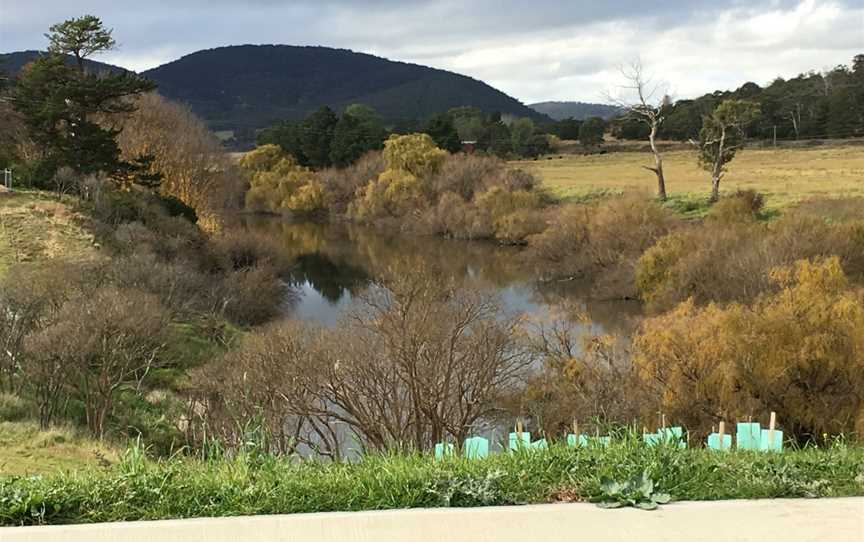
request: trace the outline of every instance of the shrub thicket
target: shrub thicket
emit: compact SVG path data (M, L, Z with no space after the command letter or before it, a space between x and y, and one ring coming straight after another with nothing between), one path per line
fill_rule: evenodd
M662 410L688 426L706 428L720 420L741 419L758 412L775 411L782 413L787 434L800 440L823 439L825 435L860 433L864 428L864 411L859 391L864 385L864 301L860 290L851 289L837 257L826 260L797 262L792 266L777 268L769 274L779 290L761 296L751 303L723 306L712 303L701 309L690 299L670 312L645 321L635 341L635 362L646 382L657 387Z
M619 196L594 204L575 204L567 206L554 214L546 230L529 239L529 258L540 266L540 272L548 278L582 278L597 288L599 294L616 297L630 297L635 295L635 264L645 251L660 239L681 226L681 221L670 210L646 197Z

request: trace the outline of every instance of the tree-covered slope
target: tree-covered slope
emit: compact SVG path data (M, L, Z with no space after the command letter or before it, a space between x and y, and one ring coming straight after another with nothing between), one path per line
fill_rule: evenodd
M160 92L167 97L187 103L215 129L260 128L280 119L301 119L325 104L337 110L352 103L363 103L374 107L385 120L421 119L457 106L468 106L542 120L546 118L505 94L480 81L453 73L340 49L275 45L242 45L200 51L143 73L159 85Z
M46 53L42 51L31 50L0 54L0 72L12 75L19 73L24 66ZM123 72L128 71L123 68L100 62L89 60L85 60L85 67L90 70L95 72L106 71L119 71ZM74 58L70 56L67 63L74 64Z
M565 101L547 101L528 105L529 107L540 113L547 115L555 120L562 120L570 118L578 120L583 120L592 117L597 117L608 119L614 117L620 113L620 108L614 105Z

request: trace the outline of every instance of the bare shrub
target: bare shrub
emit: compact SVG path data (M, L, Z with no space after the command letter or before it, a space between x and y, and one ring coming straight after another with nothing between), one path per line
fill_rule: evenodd
M538 181L533 174L521 169L508 168L501 172L497 179L486 185L496 186L500 186L507 190L512 192L519 191L532 191L538 185Z
M247 376L233 400L249 406L235 408L237 417L223 431L235 431L230 427L243 427L264 413L268 425L281 442L309 439L312 446L323 446L332 454L338 454L339 436L332 432L336 421L344 426L343 435L355 435L365 449L381 450L402 447L424 450L446 438L461 442L475 426L489 420L498 410L498 399L516 389L530 360L520 343L518 320L502 317L500 303L487 293L467 288L459 288L430 272L391 276L385 282L388 289L374 288L364 294L355 309L334 330L316 331L291 323L275 325L249 339L238 353L231 354L225 364L208 378L239 379L242 373ZM220 370L232 371L232 376L222 378ZM290 435L281 435L282 429L290 430ZM253 408L260 401L261 410Z
M260 264L225 273L220 282L213 290L215 304L214 311L223 315L231 321L241 325L255 326L265 323L279 315L284 304L287 291L285 283L281 280L272 266L265 264Z
M612 335L591 333L583 327L590 322L580 310L565 304L548 318L536 323L530 335L532 350L537 358L542 360L542 369L529 379L526 388L514 406L514 415L528 415L536 426L542 427L548 434L568 432L574 419L578 419L583 428L587 431L592 423L605 427L611 424L629 424L641 418L653 401L648 390L640 381L632 363L626 340Z
M0 390L10 393L19 393L27 382L21 373L24 355L24 346L26 337L43 327L52 320L71 294L73 285L70 279L78 274L81 270L72 265L52 261L52 265L19 264L10 268L0 281Z
M386 166L381 151L373 151L366 154L350 166L343 169L329 168L317 173L327 195L327 202L332 213L343 214L347 212L348 206L358 192L385 170Z
M635 297L635 266L640 256L659 239L680 226L681 222L671 211L646 197L634 196L622 196L606 200L594 205L572 205L561 208L552 218L548 227L543 233L529 238L529 257L541 266L543 274L548 278L582 277L592 283L603 293L618 297Z
M195 383L193 393L196 404L191 437L196 439L196 431L215 437L232 449L241 448L249 430L263 430L266 451L278 454L292 454L302 445L313 448L320 454L338 458L340 450L335 421L318 412L327 409L311 391L319 389L321 369L318 353L314 345L317 331L300 323L286 321L247 335L240 346L216 362L198 370L192 378Z
M864 225L862 221L831 224L822 219L793 213L767 225L750 220L726 222L715 220L674 233L646 251L639 260L636 275L636 283L641 296L656 310L665 310L691 297L698 306L710 302L751 301L764 292L774 291L778 285L767 276L771 269L803 259L837 256L852 281L864 281Z
M739 190L733 194L722 198L712 206L707 219L724 223L732 223L753 221L757 219L764 206L764 199L763 195L753 190Z
M78 193L81 182L79 175L70 167L64 166L57 170L51 181L51 185L57 196L59 198L65 195Z
M253 231L239 231L216 236L211 239L210 248L216 257L221 269L232 271L238 271L261 266L270 266L280 273L286 271L290 264L285 255L285 250L273 236Z
M492 185L492 179L503 178L506 165L500 158L460 153L446 158L437 173L430 178L427 187L429 200L436 201L440 195L449 192L457 194L465 201L471 201L476 193L480 192Z
M93 294L74 298L66 302L58 312L54 321L26 338L27 361L24 371L39 403L41 424L46 427L53 420L64 396L72 397L83 404L88 428L94 436L104 436L106 419L112 411L117 394L123 389L140 390L144 381L159 362L158 354L163 347L163 337L167 324L166 314L154 296L133 290L121 290L111 287L97 289Z

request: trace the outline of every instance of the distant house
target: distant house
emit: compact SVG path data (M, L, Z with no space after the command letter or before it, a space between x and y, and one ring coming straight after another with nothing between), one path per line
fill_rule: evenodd
M477 141L473 140L468 141L461 141L462 148L462 152L466 154L473 154L476 149Z

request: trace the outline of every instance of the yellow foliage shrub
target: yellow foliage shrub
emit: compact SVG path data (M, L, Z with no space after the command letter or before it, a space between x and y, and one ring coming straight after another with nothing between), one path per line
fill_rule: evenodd
M693 428L706 429L721 418L730 421L777 410L787 432L800 440L819 439L825 434L847 433L864 428L864 400L860 392L864 387L864 295L850 287L837 257L813 261L805 260L773 270L770 277L779 285L779 291L763 295L749 306L735 303L724 307L713 304L699 309L690 299L669 313L646 320L634 342L634 361L645 381L658 387L663 410Z
M254 210L276 212L289 211L299 213L310 213L322 210L326 207L325 191L313 171L298 164L294 158L275 145L264 145L244 155L240 162L241 168L248 174L250 187L246 195L246 206Z
M400 217L423 205L420 183L416 177L405 171L388 169L360 191L362 195L349 205L349 216L360 221L372 221L387 217Z
M399 135L391 135L384 145L383 156L388 169L407 172L416 177L426 177L432 175L440 168L448 154L445 150L439 149L432 138L428 134L423 133L419 134Z

